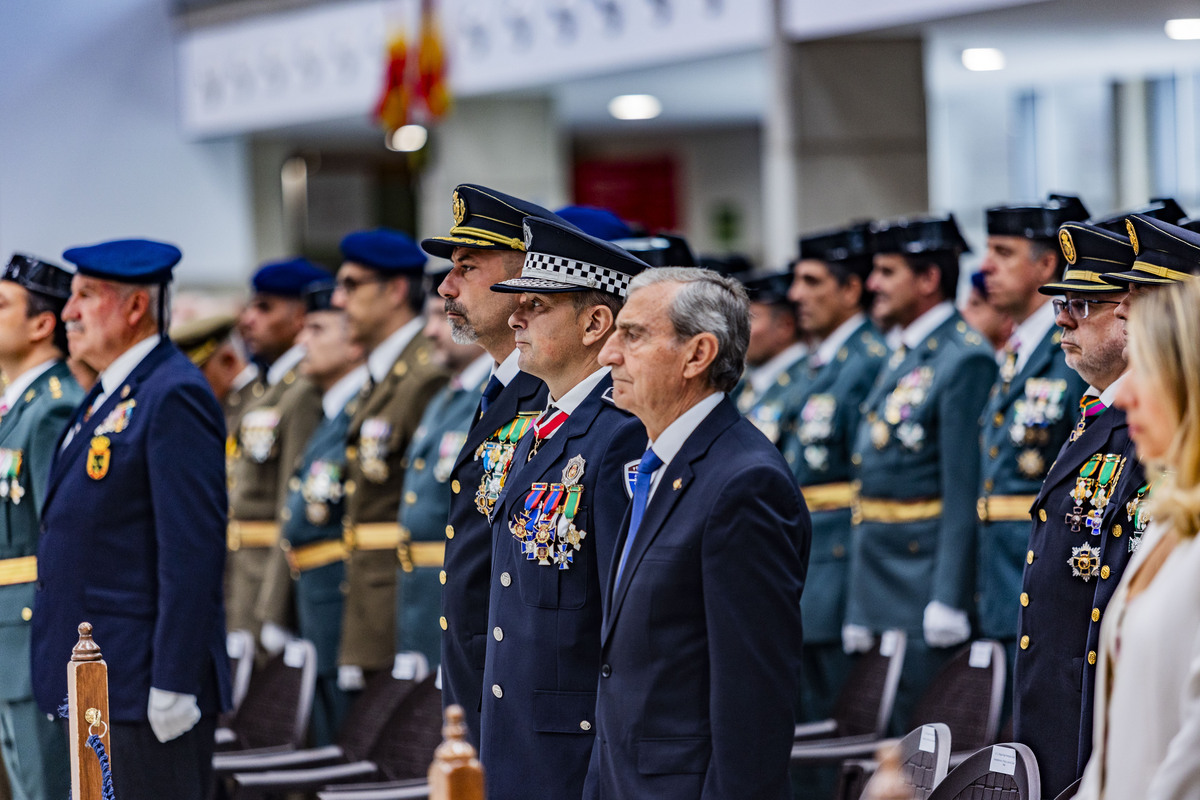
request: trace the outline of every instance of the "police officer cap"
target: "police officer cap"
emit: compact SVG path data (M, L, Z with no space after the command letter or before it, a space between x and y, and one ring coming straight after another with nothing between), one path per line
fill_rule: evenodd
M418 275L422 273L426 258L411 237L401 232L385 228L377 228L373 230L350 233L341 240L340 247L343 259L380 272L400 275Z
M634 231L613 212L607 209L589 206L569 205L556 210L557 215L592 236L608 241L634 237Z
M306 313L322 311L340 310L332 304L332 299L336 284L326 276L326 279L310 283L304 288L302 296L305 306Z
M689 267L698 266L698 261L685 238L676 234L658 233L657 235L613 240L612 243L624 249L652 267L668 266Z
M1200 273L1200 233L1147 216L1135 214L1126 219L1127 229L1135 258L1129 271L1105 274L1105 280L1118 286L1137 284L1150 286L1175 284L1194 278Z
M986 228L989 235L1007 236L1051 240L1056 237L1059 228L1064 222L1085 220L1090 216L1080 199L1073 195L1051 194L1045 203L1039 203L1003 206L986 209Z
M771 305L792 305L787 296L788 291L792 283L792 271L787 271L764 273L746 277L743 281L750 302Z
M873 249L875 253L897 253L907 255L946 253L958 255L971 252L970 248L959 229L953 214L942 216L917 217L880 221L873 224Z
M1151 198L1149 204L1141 208L1118 213L1098 220L1092 220L1092 224L1119 234L1123 236L1127 234L1126 219L1130 216L1136 214L1149 217L1173 224L1177 224L1188 215L1174 198Z
M294 258L266 264L256 271L251 280L253 290L258 293L296 298L300 298L306 287L315 282L330 279L330 272L305 258Z
M1112 284L1106 282L1105 277L1108 273L1117 273L1127 269L1134 263L1134 252L1130 242L1127 237L1090 223L1080 222L1069 222L1060 227L1058 237L1060 248L1067 264L1061 280L1044 285L1038 291L1046 295L1061 295L1069 291L1087 293L1111 292L1115 290Z
M59 300L65 301L71 295L71 281L74 273L60 266L24 254L14 253L0 279L12 281L33 292Z
M67 249L62 257L76 266L79 274L105 280L138 284L159 284L171 282L173 268L182 258L182 252L173 245L157 241L140 239L110 241Z
M201 367L208 361L218 348L231 334L236 324L236 318L230 315L222 314L198 319L171 327L170 338L195 366Z
M574 227L554 213L533 203L481 186L461 183L454 191L452 197L453 227L448 235L428 238L421 242L421 248L434 257L449 259L455 247L515 251L521 252L525 250L523 223L526 217L552 220Z
M526 256L520 276L491 286L493 291L547 293L598 290L625 298L632 277L648 268L647 264L620 247L582 232L568 223L530 217L524 222Z

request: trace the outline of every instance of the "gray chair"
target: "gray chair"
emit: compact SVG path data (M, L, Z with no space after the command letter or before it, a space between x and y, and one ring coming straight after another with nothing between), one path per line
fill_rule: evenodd
M921 725L899 740L893 745L898 748L902 782L910 789L913 800L927 800L931 792L944 778L948 772L952 737L948 726L941 723ZM845 761L836 797L840 800L858 800L873 783L878 763L873 760L856 760Z
M971 755L949 773L929 796L928 800L1041 800L1040 776L1036 760L1029 748L1019 743L1006 743L988 746Z
M300 746L305 740L313 699L316 677L316 652L313 644L308 640L295 639L288 642L283 651L272 658L251 676L245 696L227 726L218 728L216 733L217 751L223 752L265 748L292 749Z

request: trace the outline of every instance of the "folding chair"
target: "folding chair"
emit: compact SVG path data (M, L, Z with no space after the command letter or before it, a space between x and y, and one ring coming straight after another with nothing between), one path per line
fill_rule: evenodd
M902 783L909 788L913 800L926 800L931 792L948 773L951 744L951 733L949 727L941 723L918 726L894 745L898 749ZM844 764L836 797L840 800L858 800L874 782L878 763L873 760L851 760Z
M952 767L977 750L996 742L1002 712L1007 667L1003 645L993 640L977 640L965 647L940 669L927 690L917 702L912 715L912 725L940 722L949 726L953 738Z
M928 800L1041 800L1040 776L1036 760L1029 748L1019 743L1007 743L988 746L971 755L949 773L929 796Z

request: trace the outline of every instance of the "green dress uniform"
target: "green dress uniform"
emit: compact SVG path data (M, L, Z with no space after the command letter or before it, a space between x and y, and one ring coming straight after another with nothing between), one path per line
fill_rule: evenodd
M84 395L64 362L57 361L35 378L0 420L0 539L0 660L5 678L0 684L0 747L15 797L65 797L69 787L67 744L60 725L39 712L32 695L30 665L30 622L34 602L40 517L56 443Z
M799 721L827 719L849 669L849 657L842 651L841 630L845 618L851 521L853 467L850 460L861 415L860 408L887 357L887 349L873 324L859 315L846 322L848 336L835 331L830 342L809 355L804 377L792 383L793 391L784 402L780 448L806 500L812 521L813 541L801 607L804 629L801 694Z
M406 496L402 461L422 417L425 407L449 377L432 362L429 340L417 330L380 382L369 380L361 392L347 432L345 453L347 469L344 539L349 552L347 564L347 595L344 610L339 664L357 666L366 672L390 668L395 657L397 554L401 536L397 521L402 496ZM408 324L420 326L419 319Z
M808 373L806 349L798 343L790 349L788 362L769 385L761 394L755 392L749 379L742 380L740 392L735 386L738 410L774 444L779 444L781 436L781 421L786 405L793 394L795 383L804 381Z
M265 621L288 628L291 581L286 561L280 548L278 521L286 491L287 483L321 417L320 392L294 369L302 352L294 348L280 357L293 365L273 384L267 381L253 383L250 400L243 408L237 430L230 433L231 441L227 446L229 503L228 547L226 589L227 629L247 629L257 638Z
M973 585L975 514L980 459L978 421L997 371L993 352L952 307L947 318L911 347L898 346L865 402L852 460L858 467L857 495L854 506L846 622L878 633L893 628L905 629L909 640L892 726L896 730L907 729L910 708L950 651L930 648L924 642L923 611L933 600L960 611L970 610Z
M491 358L483 355L484 367L474 385L464 386L457 375L429 402L405 457L404 496L399 513L401 543L399 550L400 566L397 585L397 650L422 652L433 670L439 665L442 631L439 623L445 546L451 496L450 475L473 422L490 369Z

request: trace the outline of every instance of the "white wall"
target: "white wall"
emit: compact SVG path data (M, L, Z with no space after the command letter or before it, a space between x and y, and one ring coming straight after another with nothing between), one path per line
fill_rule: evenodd
M245 145L239 141L187 142L181 136L177 122L174 42L164 0L54 0L4 0L0 5L0 259L19 249L56 260L66 247L113 238L143 236L179 244L186 257L176 274L181 283L213 285L243 281L253 263L249 178Z

